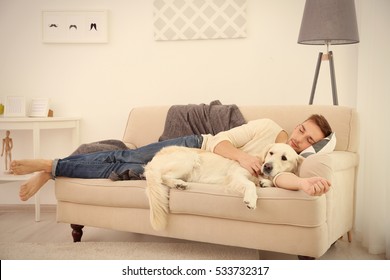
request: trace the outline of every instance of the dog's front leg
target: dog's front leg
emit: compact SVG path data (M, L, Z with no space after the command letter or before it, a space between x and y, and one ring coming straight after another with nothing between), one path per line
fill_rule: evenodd
M253 184L246 186L244 194L244 202L250 210L251 209L256 209L257 199L258 198L257 195L256 186Z
M257 192L255 183L252 181L252 177L250 173L242 168L240 168L233 171L227 178L229 187L239 192L244 195L243 201L249 209L255 209L257 202Z
M274 187L274 185L272 181L268 179L261 179L260 183L260 187L264 188L269 187Z

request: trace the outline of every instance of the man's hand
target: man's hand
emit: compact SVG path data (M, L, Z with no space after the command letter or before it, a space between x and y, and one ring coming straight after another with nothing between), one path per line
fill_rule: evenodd
M246 169L254 176L258 176L260 173L261 169L261 165L260 160L256 157L249 154L235 147L228 141L223 141L216 145L214 149L214 153L215 153L229 159L237 161L242 167Z
M306 193L312 196L319 196L325 193L330 189L331 183L327 180L321 177L311 177L309 178L300 178L300 189Z
M261 164L259 158L256 157L245 153L242 153L238 159L239 164L244 168L248 170L253 176L258 176L261 172Z

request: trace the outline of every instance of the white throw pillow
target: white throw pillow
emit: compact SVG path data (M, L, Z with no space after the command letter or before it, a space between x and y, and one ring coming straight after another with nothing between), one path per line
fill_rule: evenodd
M315 154L329 153L333 151L334 151L336 144L336 137L334 132L329 135L323 139L312 145L300 153L301 156L306 157Z

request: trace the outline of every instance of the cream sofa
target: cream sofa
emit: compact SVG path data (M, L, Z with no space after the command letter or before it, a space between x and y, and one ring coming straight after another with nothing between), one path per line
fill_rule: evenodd
M278 188L258 188L258 199L256 211L247 209L239 195L229 192L222 186L191 183L189 188L184 191L172 189L170 193L170 210L168 226L164 231L154 231L150 225L148 200L145 191L146 181L111 181L107 179L85 179L59 178L55 181L55 193L58 201L57 214L58 222L72 224L74 242L81 240L83 226L88 226L197 241L279 252L316 258L322 256L335 241L352 229L354 214L354 200L355 184L358 162L358 129L357 114L353 108L334 106L302 105L304 106L243 106L239 107L246 120L261 118L272 118L290 133L296 125L314 113L323 114L329 121L338 138L335 151L329 154L313 155L304 160L300 172L300 176L322 176L332 181L332 188L326 195L311 197L300 191L290 191ZM169 105L159 107L143 107L131 109L123 139L128 147L133 148L157 141L163 130Z

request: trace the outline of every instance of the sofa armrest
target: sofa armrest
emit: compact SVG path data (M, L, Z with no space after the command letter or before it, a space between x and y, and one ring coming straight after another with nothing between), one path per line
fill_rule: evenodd
M299 177L306 177L319 176L327 179L331 181L335 173L339 171L357 167L358 163L358 156L356 153L343 151L333 151L335 152L324 154L319 154L310 156L304 160L301 166L299 173Z
M137 147L135 144L131 143L126 143L126 146L130 149L136 149Z
M328 237L328 244L329 246L346 233L350 231L353 227L354 209L354 198L356 179L356 172L359 158L357 153L345 151L335 151L328 154L312 155L305 159L301 166L299 177L321 176L331 181L332 185L331 189L325 194L327 208L326 209Z

